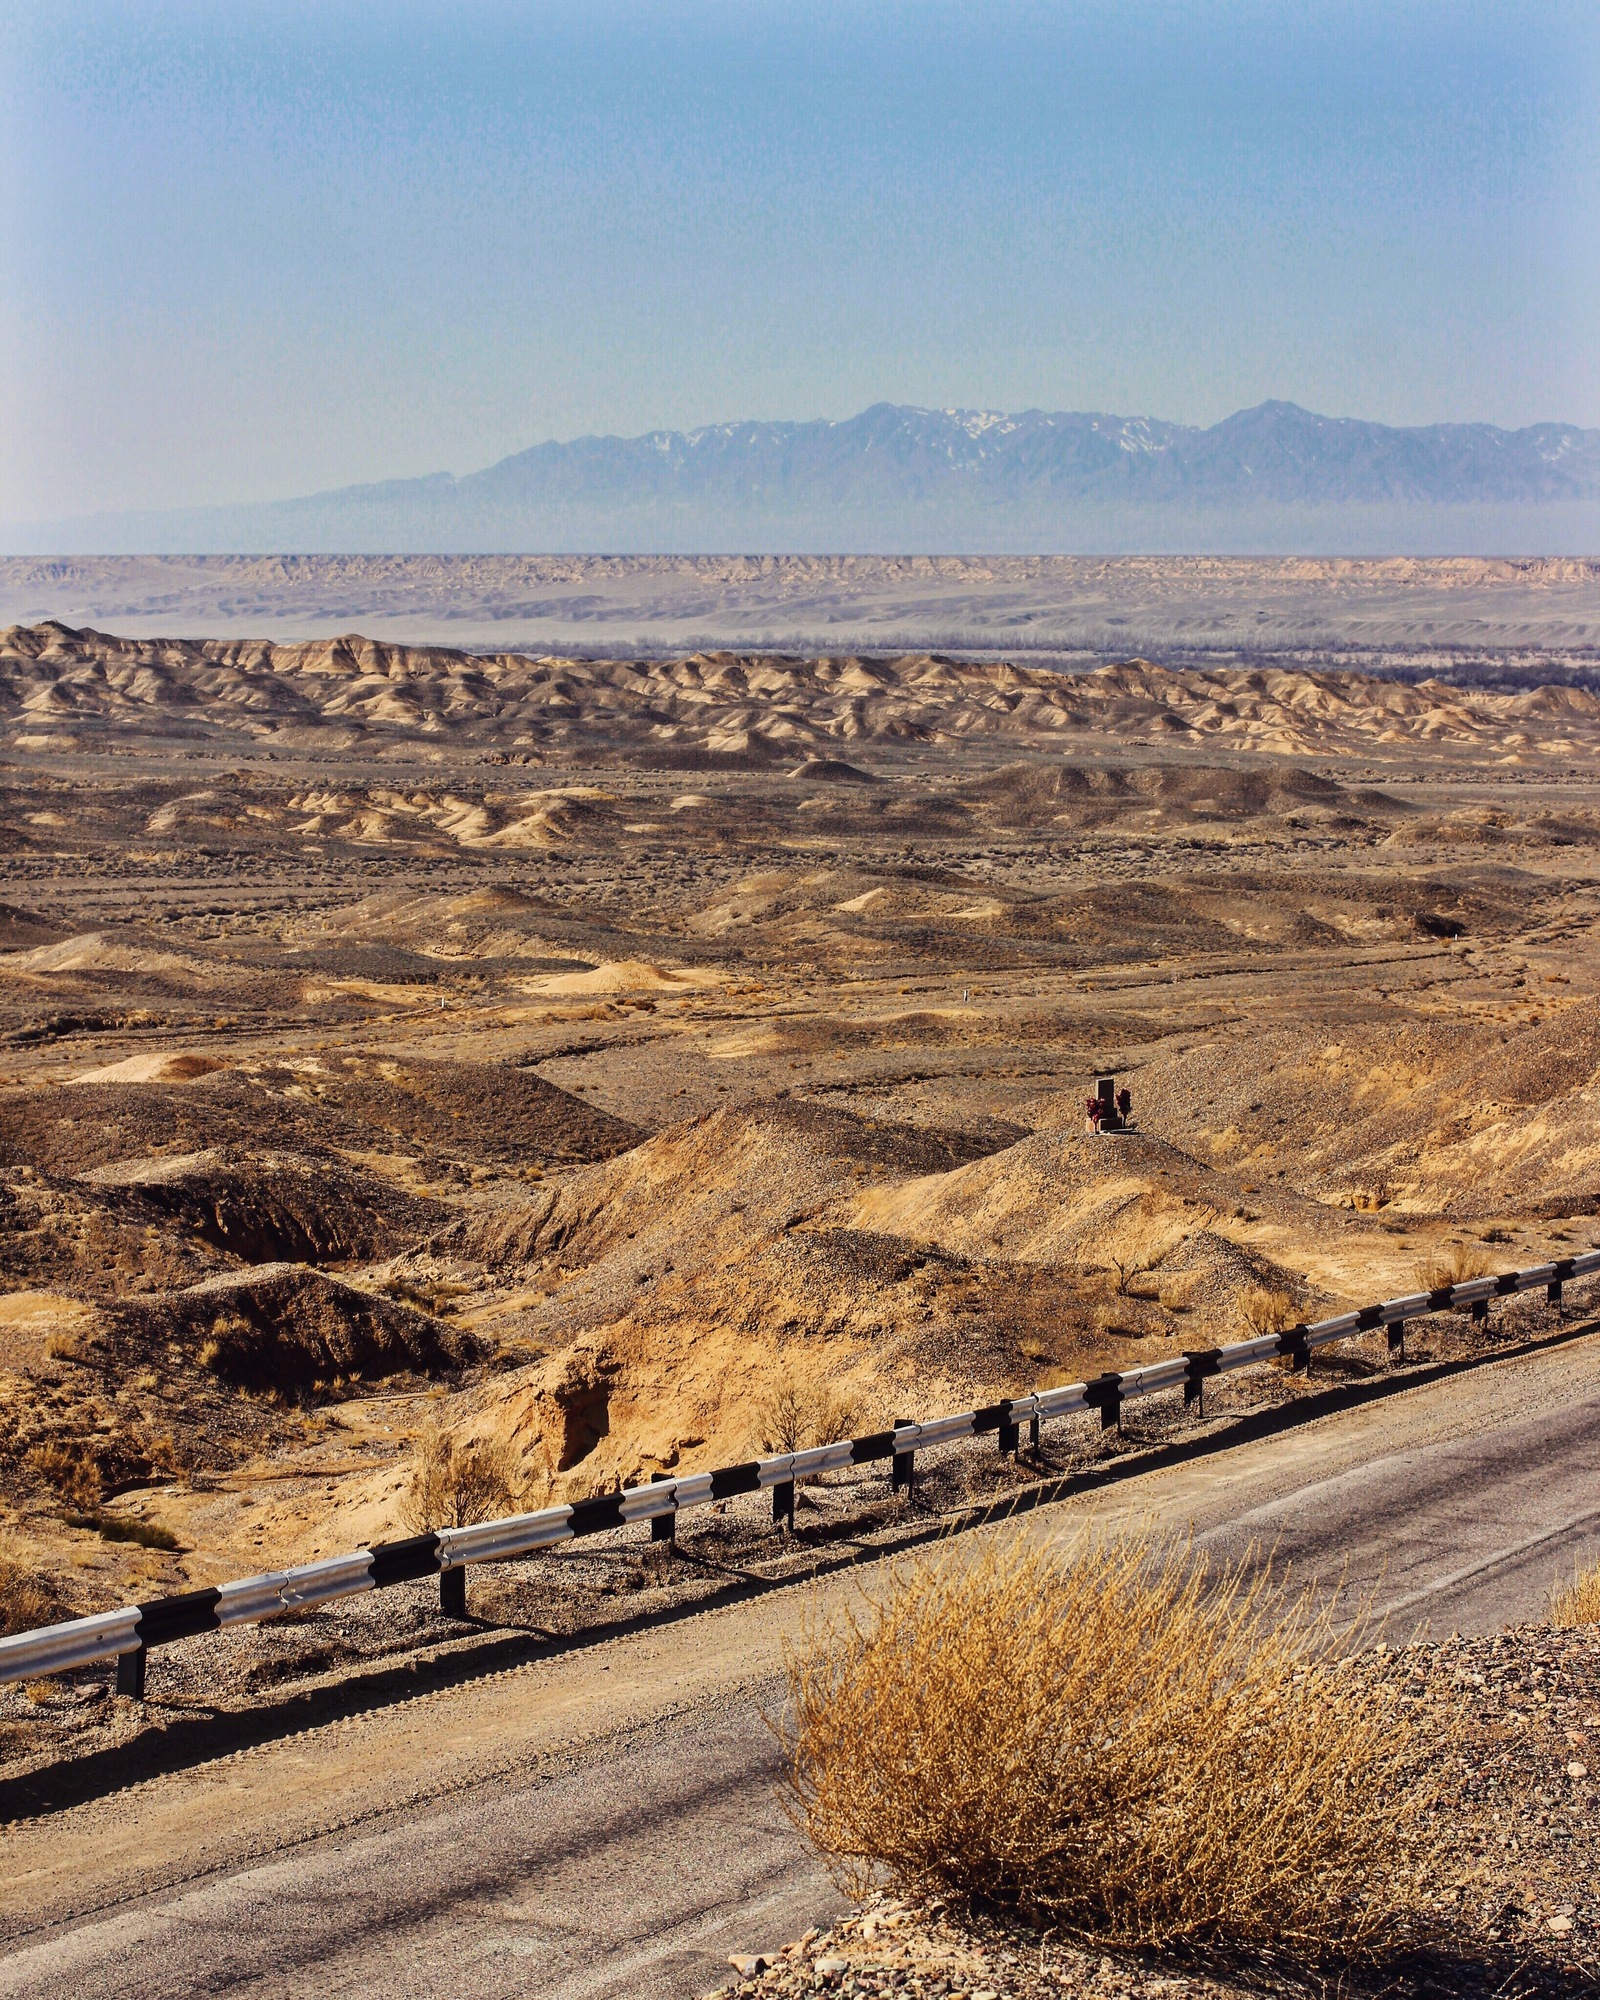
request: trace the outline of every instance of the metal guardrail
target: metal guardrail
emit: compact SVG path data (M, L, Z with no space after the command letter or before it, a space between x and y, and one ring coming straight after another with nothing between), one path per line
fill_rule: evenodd
M796 1480L813 1474L889 1459L896 1489L909 1489L917 1450L993 1433L1002 1452L1016 1451L1024 1421L1037 1444L1041 1424L1083 1411L1099 1411L1102 1429L1114 1425L1125 1402L1180 1387L1186 1404L1200 1399L1207 1379L1280 1357L1302 1368L1317 1348L1369 1331L1387 1330L1391 1351L1402 1351L1405 1322L1431 1313L1465 1309L1486 1318L1490 1300L1544 1287L1550 1303L1560 1302L1564 1284L1600 1271L1600 1249L1518 1271L1481 1277L1387 1301L1220 1348L1193 1351L1145 1366L839 1442L676 1478L486 1523L430 1532L323 1560L0 1638L0 1685L117 1658L119 1690L142 1695L148 1649L197 1635L437 1574L445 1611L465 1616L465 1565L517 1557L576 1538L650 1521L654 1536L670 1538L679 1512L745 1494L771 1490L774 1520L793 1522Z

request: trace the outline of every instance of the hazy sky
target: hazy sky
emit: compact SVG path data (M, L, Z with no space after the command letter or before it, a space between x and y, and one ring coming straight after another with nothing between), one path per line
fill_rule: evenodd
M1386 422L1600 420L1600 5L1422 0L906 0L125 0L12 0L0 43L0 517L270 497L438 469L468 471L543 438L751 417L845 416L874 401L1117 411L1205 422L1270 396Z

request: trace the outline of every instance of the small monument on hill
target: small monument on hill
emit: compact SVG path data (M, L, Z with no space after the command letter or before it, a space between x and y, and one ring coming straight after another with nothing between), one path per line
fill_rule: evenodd
M1087 1129L1099 1133L1122 1133L1134 1129L1131 1092L1126 1086L1118 1090L1114 1076L1106 1075L1096 1078L1094 1094L1086 1100Z

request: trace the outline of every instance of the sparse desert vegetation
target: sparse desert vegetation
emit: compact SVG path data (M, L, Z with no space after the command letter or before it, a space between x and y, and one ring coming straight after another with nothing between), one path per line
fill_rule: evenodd
M1250 1333L1259 1335L1283 1330L1293 1325L1296 1319L1296 1303L1292 1294L1284 1288L1275 1286L1251 1285L1245 1288L1240 1297L1239 1308L1241 1320Z
M1567 1628L1600 1625L1600 1561L1577 1571L1570 1580L1558 1584L1552 1591L1550 1616L1553 1624Z
M70 1614L61 1595L48 1579L7 1558L0 1558L0 1635L15 1633L50 1624Z
M1439 677L1123 662L1080 675L926 655L543 661L344 640L297 647L153 642L39 625L0 637L0 843L0 1502L6 1546L81 1611L403 1534L415 1522L560 1501L1207 1347L1480 1267L1522 1263L1600 1238L1600 1159L1589 1101L1600 1066L1600 800L1590 779L1600 700L1578 685L1453 690ZM1536 1297L1413 1328L1411 1355L1467 1354L1555 1318ZM1132 1089L1137 1131L1085 1132L1083 1093L1108 1069ZM1204 1423L1308 1386L1287 1376L1208 1384ZM997 1490L994 1457L948 1477L948 1502ZM1347 1365L1391 1366L1380 1336Z
M425 1431L414 1446L412 1470L403 1508L405 1526L416 1533L443 1527L459 1527L503 1517L516 1511L528 1498L515 1457L503 1442L468 1443L452 1437L440 1428Z
M1488 1251L1466 1242L1451 1242L1442 1247L1427 1259L1418 1272L1418 1289L1428 1291L1442 1289L1492 1272L1496 1267Z
M779 1377L760 1405L751 1445L761 1454L796 1452L855 1435L866 1423L859 1398L833 1382L805 1380L790 1372Z
M1182 1550L1155 1554L1145 1543L1086 1538L1060 1554L1010 1547L909 1568L862 1614L817 1632L791 1662L785 1740L789 1787L801 1822L856 1895L886 1883L901 1895L949 1894L1042 1914L1069 1934L1133 1944L1289 1942L1306 1951L1401 1942L1413 1913L1397 1856L1419 1840L1430 1797L1405 1716L1346 1688L1331 1658L1332 1622L1276 1603L1266 1572L1211 1574Z

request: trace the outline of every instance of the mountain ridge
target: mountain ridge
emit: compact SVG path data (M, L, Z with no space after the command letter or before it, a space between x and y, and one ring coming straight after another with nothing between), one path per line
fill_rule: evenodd
M1077 545L1127 525L1173 528L1175 549L1258 527L1263 548L1299 533L1327 546L1325 523L1347 523L1403 546L1406 521L1441 514L1479 532L1472 513L1572 519L1561 531L1600 546L1600 430L1549 422L1508 430L1484 423L1393 427L1354 418L1329 418L1277 399L1240 411L1208 427L1092 412L937 410L881 402L845 420L738 421L674 430L542 442L461 477L446 472L342 487L286 501L40 524L7 531L14 553L44 552L43 530L61 531L49 552L179 549L406 550L745 548L871 550Z

